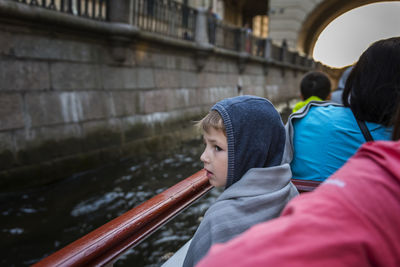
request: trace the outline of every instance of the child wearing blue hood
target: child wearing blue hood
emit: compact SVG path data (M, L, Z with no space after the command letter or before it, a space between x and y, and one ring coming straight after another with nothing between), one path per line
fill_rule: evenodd
M285 142L285 130L279 114L270 102L264 98L253 96L239 96L222 100L213 106L209 114L198 123L203 132L205 149L200 159L204 164L210 183L217 187L225 187L224 191L206 212L202 221L193 237L186 255L183 266L194 266L208 251L213 244L226 242L258 223L277 217L288 201L299 193L291 182L291 173L289 164L281 165Z

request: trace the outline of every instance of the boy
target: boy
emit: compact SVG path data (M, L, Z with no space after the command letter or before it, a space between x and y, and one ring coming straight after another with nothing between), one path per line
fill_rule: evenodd
M254 96L239 96L222 100L213 106L209 114L198 123L204 134L205 149L200 159L204 164L210 183L217 187L225 187L224 191L207 211L190 244L183 266L193 266L204 256L213 244L225 242L229 240L248 229L256 223L277 217L287 202L299 193L290 181L291 177L289 164L280 165L282 158L285 142L285 131L280 116L273 106L267 99Z
M300 85L301 97L302 101L296 104L293 109L293 113L298 111L300 109L305 106L311 101L324 101L328 99L330 95L331 91L331 83L328 77L324 73L317 71L313 71L308 73L303 77Z

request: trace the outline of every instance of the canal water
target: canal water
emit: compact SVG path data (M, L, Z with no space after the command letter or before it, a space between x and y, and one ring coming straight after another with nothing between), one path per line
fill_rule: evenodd
M66 180L39 190L20 193L12 196L1 196L0 233L1 245L0 252L1 266L27 266L34 263L111 220L168 188L201 169L202 165L199 159L203 146L200 138L186 143L174 151L153 155L140 159L127 158L109 164L98 169L75 175ZM137 246L126 253L113 266L159 266L193 235L199 223L199 219L219 194L218 190L214 189L204 197Z

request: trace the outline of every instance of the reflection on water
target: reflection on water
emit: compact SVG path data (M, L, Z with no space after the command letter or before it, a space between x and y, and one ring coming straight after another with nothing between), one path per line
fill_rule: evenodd
M1 266L26 266L34 263L125 212L168 188L202 168L199 158L202 148L200 140L194 140L172 153L151 156L140 160L136 159L124 159L117 163L112 163L99 169L79 174L59 183L34 191L25 192L11 196L0 196L0 210ZM199 219L219 193L213 189L208 195L197 202L136 247L130 250L117 261L114 266L159 266L192 236L197 227Z

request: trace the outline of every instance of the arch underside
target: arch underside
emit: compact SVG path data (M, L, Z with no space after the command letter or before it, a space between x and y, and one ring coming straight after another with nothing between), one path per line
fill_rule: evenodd
M298 50L311 56L316 42L318 38L321 33L328 25L332 21L344 13L358 7L373 3L392 1L397 1L395 0L330 0L326 0L314 8L303 23L301 28L298 34L297 42L297 46Z

